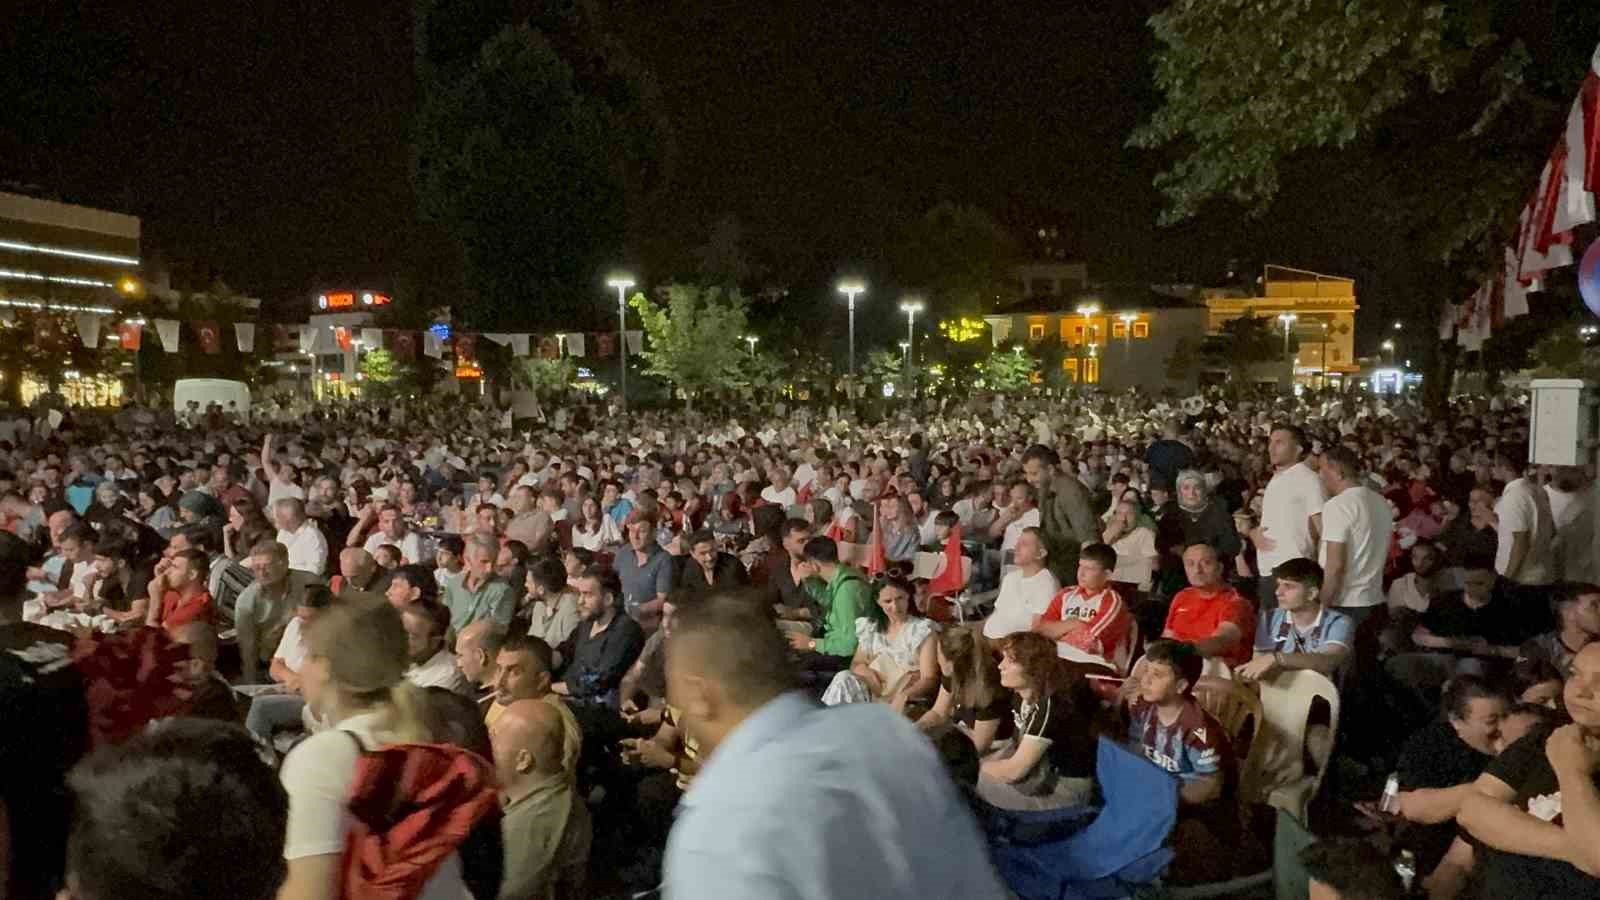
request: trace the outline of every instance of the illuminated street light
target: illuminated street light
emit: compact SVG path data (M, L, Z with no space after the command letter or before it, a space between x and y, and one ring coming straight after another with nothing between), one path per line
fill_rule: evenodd
M1286 357L1289 352L1289 343L1291 330L1298 317L1295 313L1282 313L1277 318L1282 325L1284 333L1284 351Z
M1134 312L1123 312L1118 315L1118 319L1124 324L1125 357L1131 355L1131 336L1134 324L1138 318L1138 313Z
M865 286L858 281L846 281L839 284L837 290L848 297L849 323L849 339L848 372L852 377L855 373L854 364L854 351L855 347L854 334L854 317L856 297L866 291Z
M749 346L749 351L752 356L754 355L756 345L759 340L759 336L747 335L742 338Z
M620 385L619 396L623 414L627 411L626 377L627 355L626 320L626 291L635 285L633 278L622 274L617 274L609 278L606 283L617 291L619 306L619 316L620 376Z

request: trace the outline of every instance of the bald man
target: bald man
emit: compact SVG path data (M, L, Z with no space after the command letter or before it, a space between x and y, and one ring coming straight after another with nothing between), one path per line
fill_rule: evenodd
M472 694L481 706L486 707L493 700L498 669L496 658L506 639L507 631L488 619L482 619L474 622L462 629L457 636L455 646L456 665L472 687Z
M337 600L345 601L367 597L377 598L382 596L382 588L379 584L380 569L372 555L362 548L346 548L339 553L339 574L336 579L335 594Z
M592 836L589 814L563 766L565 721L556 708L540 700L531 699L512 702L497 719L490 732L494 764L501 788L503 843L506 861L498 900L551 900L582 895Z

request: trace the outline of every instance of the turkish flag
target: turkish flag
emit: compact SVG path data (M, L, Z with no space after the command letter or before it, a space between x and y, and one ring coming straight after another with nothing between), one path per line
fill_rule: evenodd
M341 326L335 327L335 335L337 344L340 350L347 352L353 349L354 334L352 328Z
M944 547L945 564L943 568L928 584L928 592L933 595L949 595L957 593L965 586L963 555L961 549L961 530L958 524L951 532Z
M202 349L207 354L215 355L221 352L221 342L217 324L212 321L197 321L193 326Z
M287 326L283 325L273 325L273 347L278 352L295 352L299 351L298 335Z
M457 360L475 360L476 335L459 333L454 336L454 350Z
M142 332L142 327L139 323L123 322L118 325L119 341L120 347L125 350L137 351L141 348Z
M615 342L616 338L615 333L605 332L596 333L597 355L602 358L608 358L616 352Z
M62 332L60 324L54 316L47 312L41 312L35 315L35 344L42 348L56 348L62 343Z
M407 361L414 361L417 353L417 338L415 332L402 330L388 330L385 336L385 341L395 358Z
M873 526L868 549L868 555L864 565L864 570L870 576L876 576L887 570L888 566L877 504L874 504Z

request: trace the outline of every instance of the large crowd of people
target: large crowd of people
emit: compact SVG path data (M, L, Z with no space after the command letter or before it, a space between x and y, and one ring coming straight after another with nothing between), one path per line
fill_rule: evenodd
M1216 883L1291 864L1331 897L1600 897L1600 509L1592 469L1532 465L1526 398L1462 397L1430 415L1415 398L1328 394L1232 400L1086 392L1063 397L918 404L872 422L837 407L774 403L743 417L620 411L577 399L533 423L473 402L261 406L250 421L224 410L0 413L0 899L407 897L543 900L660 892L668 898L1031 897L996 847L1021 824L1107 815L1106 752L1129 752L1175 788L1174 824L1153 839L1173 852L1164 884ZM1301 857L1272 860L1273 820L1289 815L1320 839Z

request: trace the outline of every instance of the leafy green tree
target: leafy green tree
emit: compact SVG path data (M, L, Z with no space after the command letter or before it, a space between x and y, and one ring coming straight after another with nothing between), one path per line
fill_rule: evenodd
M520 361L521 365L513 369L513 385L531 390L541 399L557 396L567 390L577 377L576 365L572 357L549 358L531 357Z
M983 361L981 379L990 390L1003 393L1014 393L1028 388L1038 370L1039 361L1020 346L1009 348L997 348Z
M1229 373L1229 388L1236 393L1249 383L1250 367L1264 363L1286 363L1281 336L1274 333L1267 320L1253 315L1244 315L1223 324L1217 334L1208 336L1201 348L1202 359L1213 368L1225 368Z
M982 209L944 201L907 227L890 253L896 280L921 292L929 305L929 315L934 319L963 315L976 316L996 308L1012 296L1013 268L1024 259L1021 248L1009 232Z
M879 386L892 385L896 396L903 395L908 385L903 353L889 350L874 350L869 353L862 371L865 383Z
M640 355L646 364L645 374L665 379L678 391L682 391L691 407L695 397L705 391L745 385L747 350L739 338L747 329L747 304L738 290L678 284L666 287L666 304L658 305L641 293L633 295L629 303L640 315L648 342Z

